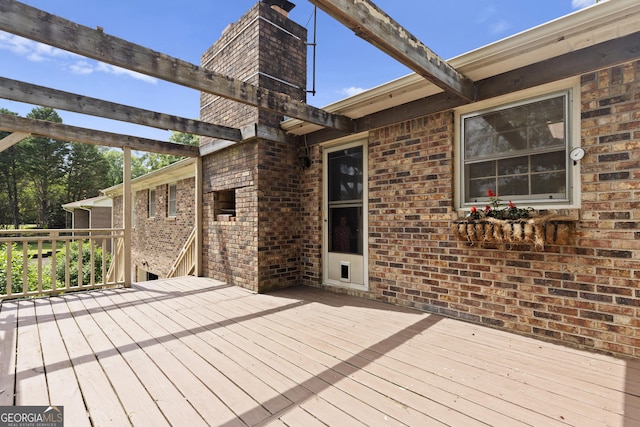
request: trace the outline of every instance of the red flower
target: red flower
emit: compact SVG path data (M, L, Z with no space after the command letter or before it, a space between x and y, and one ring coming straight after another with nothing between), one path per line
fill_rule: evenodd
M487 212L491 211L491 207L488 205L486 205L485 208L485 212Z
M474 205L471 209L471 213L475 214L476 212L477 214L477 209Z
M509 201L509 208L514 208L517 206L511 201Z
M490 189L487 191L488 197L494 197L496 196L494 192Z

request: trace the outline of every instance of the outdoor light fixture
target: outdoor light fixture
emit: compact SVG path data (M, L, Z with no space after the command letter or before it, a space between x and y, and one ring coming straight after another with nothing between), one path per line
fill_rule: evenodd
M306 141L306 134L305 136L304 143L305 143L304 147L301 148L301 151L298 157L301 163L302 168L305 169L310 167L311 165L311 160L310 155L309 148Z
M302 165L302 169L305 169L311 166L311 159L306 154L302 154L298 157L300 160L300 164Z

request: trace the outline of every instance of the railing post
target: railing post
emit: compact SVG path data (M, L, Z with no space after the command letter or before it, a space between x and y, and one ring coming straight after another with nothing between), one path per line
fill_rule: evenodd
M202 237L203 225L202 227L203 216L202 212L203 200L203 182L202 157L197 157L195 163L195 231L195 276L200 278L203 274L203 265L202 250L203 246Z
M132 201L131 188L131 148L126 147L122 150L124 151L123 174L123 209L124 231L124 261L123 265L124 273L124 287L131 287L132 283L131 260L131 243L132 221L131 215L132 213L131 205Z

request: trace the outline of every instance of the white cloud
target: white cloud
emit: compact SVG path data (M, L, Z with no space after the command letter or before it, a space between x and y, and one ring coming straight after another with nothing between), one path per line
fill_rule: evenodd
M354 96L365 91L366 89L361 88L352 86L352 87L345 88L340 91L340 94L345 96L348 97Z
M496 15L497 11L496 7L493 5L487 5L478 13L476 18L476 22L481 24L490 21Z
M84 61L80 61L71 65L69 68L73 74L84 75L85 75L93 73L94 69L88 62Z
M8 50L17 55L25 58L30 61L37 62L41 62L51 58L63 58L78 57L78 55L53 47L18 36L1 31L0 32L0 49Z
M581 9L592 5L596 3L596 0L572 0L572 7L575 9Z
M493 34L498 34L506 32L510 27L509 23L504 20L496 22L491 25L491 30Z
M151 84L155 84L159 81L155 78L114 66L105 63L82 59L82 56L53 47L18 36L0 31L0 50L7 50L32 62L41 62L53 59L66 61L71 60L76 61L70 64L63 62L63 66L72 73L78 75L87 75L97 72L101 72L116 76L127 76Z
M504 33L511 27L508 21L499 17L500 11L493 5L486 5L477 15L475 21L477 24L487 26L492 34L499 34Z
M98 62L97 66L95 69L96 71L114 75L117 76L126 76L148 83L155 84L159 81L156 78L149 76L133 71L125 69L115 66L101 62Z

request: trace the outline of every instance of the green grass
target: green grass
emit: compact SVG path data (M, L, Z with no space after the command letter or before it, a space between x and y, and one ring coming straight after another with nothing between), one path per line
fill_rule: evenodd
M28 250L29 256L37 257L38 253L38 246L37 242L33 242L28 244ZM47 253L52 251L52 241L42 241L42 253ZM56 253L60 253L60 252L65 250L64 242L58 242L56 246Z

